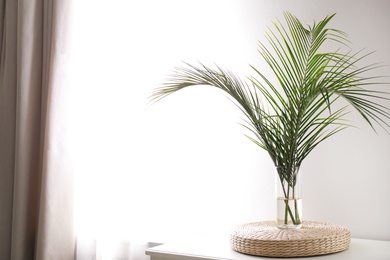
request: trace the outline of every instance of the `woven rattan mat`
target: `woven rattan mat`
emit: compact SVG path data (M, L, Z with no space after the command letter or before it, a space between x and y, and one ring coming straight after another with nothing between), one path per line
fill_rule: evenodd
M339 252L348 249L350 242L350 233L348 229L341 226L320 222L304 221L301 229L280 229L276 227L275 221L258 222L250 223L238 226L231 234L230 238L230 242L232 249L238 252L251 255L274 257L295 257L321 255Z

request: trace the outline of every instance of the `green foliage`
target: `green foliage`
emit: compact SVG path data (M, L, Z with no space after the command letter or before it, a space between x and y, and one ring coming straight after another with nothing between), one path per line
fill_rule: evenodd
M369 54L341 52L349 44L344 32L328 27L328 23L335 15L327 16L321 21L305 28L297 18L289 13L284 13L285 25L278 21L274 23L274 30L269 30L266 34L268 44L259 43L259 52L274 74L276 82L272 82L261 70L253 67L254 75L244 81L229 71L217 66L213 69L202 64L196 66L186 63L181 67L175 69L170 80L152 93L151 100L156 101L186 87L192 86L207 85L219 88L228 94L245 115L245 126L254 135L248 136L253 142L267 151L275 165L284 169L281 181L287 181L292 188L295 184L292 172L300 166L302 162L318 144L351 125L345 118L349 108L355 109L375 131L374 125L379 125L388 131L390 114L389 108L379 104L378 100L389 100L388 93L368 88L378 84L378 76L368 76L378 65L374 64L358 66ZM328 42L339 45L337 51L325 51L324 44ZM345 106L340 107L337 100L346 100Z

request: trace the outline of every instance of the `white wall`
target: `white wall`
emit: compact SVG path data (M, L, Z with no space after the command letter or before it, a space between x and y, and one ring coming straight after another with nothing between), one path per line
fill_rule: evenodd
M146 106L146 96L169 74L169 70L183 61L215 63L245 77L251 72L248 63L261 67L265 66L257 52L257 40L262 39L267 26L272 26L271 21L282 17L283 11L290 11L307 24L333 13L338 13L330 25L348 33L355 49L366 48L377 51L372 60L390 64L390 50L387 46L390 39L389 23L390 1L337 0L325 1L316 0L262 1L257 0L147 1L115 1L110 6L104 5L104 1L94 1L94 8L89 15L92 24L95 19L102 21L98 30L78 24L79 35L75 39L81 39L74 49L88 59L96 59L94 66L86 65L81 58L74 67L78 72L80 87L73 90L90 96L91 100L86 107L84 98L73 102L73 120L80 126L75 132L79 155L86 169L77 177L86 184L91 177L97 180L89 192L79 191L80 194L104 194L101 201L95 205L88 204L88 212L81 204L79 216L87 216L93 207L96 213L106 204L114 213L97 218L96 222L119 223L118 230L141 230L144 234L158 231L164 238L182 233L224 230L246 222L273 219L275 210L273 165L267 154L244 137L245 129L240 126L241 115L236 107L220 91L206 87L186 89L152 106ZM360 129L349 129L318 147L305 162L303 176L304 219L331 222L349 227L353 237L390 240L390 190L387 186L390 182L390 136L380 130L376 135L359 118L355 119ZM106 12L116 14L113 18L105 19L96 11L99 7ZM90 218L80 227L93 229ZM96 38L92 44L83 39L86 35ZM110 172L110 180L97 172ZM390 76L390 69L387 67L380 72ZM115 203L108 196L124 199ZM91 111L97 112L99 116L90 116ZM115 100L108 105L107 100Z

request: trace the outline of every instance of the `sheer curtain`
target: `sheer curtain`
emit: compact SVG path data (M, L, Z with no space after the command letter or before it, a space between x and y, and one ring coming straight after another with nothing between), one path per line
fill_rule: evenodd
M67 36L69 21L69 6L72 1L20 0L1 0L0 5L0 42L1 56L0 79L0 218L0 259L74 259L75 240L73 224L73 198L72 177L66 166L66 127L63 109L66 98L66 70Z
M72 150L71 157L75 173L77 249L79 258L111 259L115 256L134 259L147 259L143 251L152 242L164 242L194 235L203 236L218 229L226 231L236 223L255 220L259 213L256 199L247 204L239 203L249 194L231 193L237 183L255 198L272 198L273 192L272 187L247 186L245 179L251 179L255 183L261 183L257 171L259 165L247 162L254 159L260 164L259 149L242 135L239 110L220 92L208 88L186 91L160 103L148 105L148 97L154 87L158 87L171 69L182 61L200 61L211 64L215 62L244 75L249 71L248 56L256 52L256 40L249 42L242 23L240 1L134 1L116 0L109 2L95 1L78 1L74 5L74 23L72 51L70 95L72 99L68 108ZM229 148L236 149L237 153L230 152Z

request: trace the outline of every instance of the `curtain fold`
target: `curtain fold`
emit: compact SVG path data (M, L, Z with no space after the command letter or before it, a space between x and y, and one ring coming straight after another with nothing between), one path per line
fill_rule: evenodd
M0 259L10 259L11 252L12 222L13 196L14 172L15 157L16 103L16 76L11 75L16 73L16 35L12 35L12 32L16 31L16 27L17 21L15 13L17 6L17 1L2 1L0 6L1 10L1 37L0 84L1 82L0 91L0 149Z
M56 140L58 129L64 127L61 117L61 90L66 85L66 76L63 72L66 67L66 41L60 42L67 35L64 29L68 28L69 1L31 0L2 0L0 6L0 38L1 46L0 89L0 259L74 259L74 241L72 217L72 177L64 166L64 162L59 155L65 148L61 145L64 140Z

